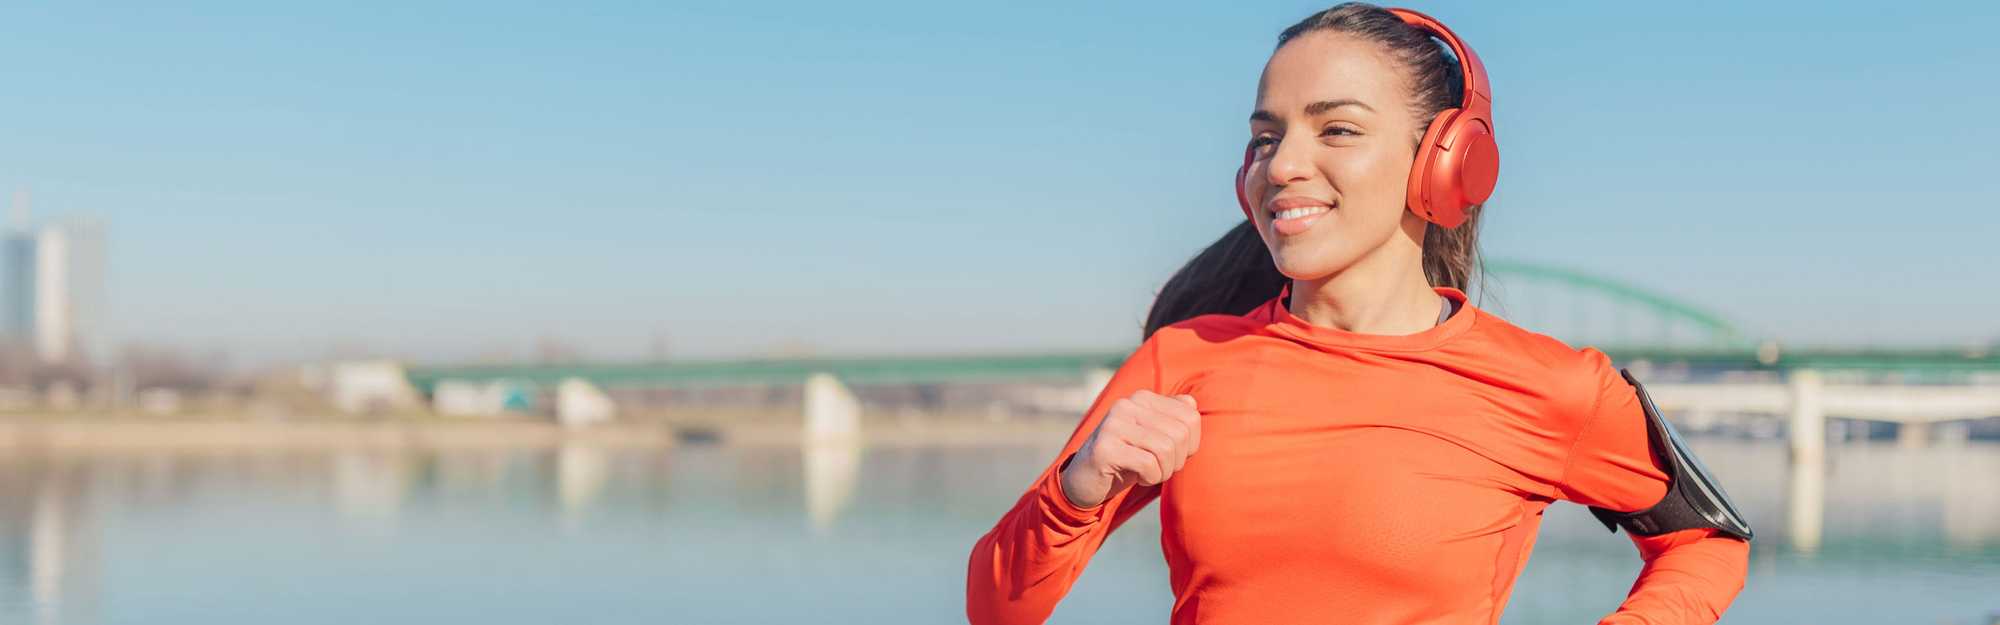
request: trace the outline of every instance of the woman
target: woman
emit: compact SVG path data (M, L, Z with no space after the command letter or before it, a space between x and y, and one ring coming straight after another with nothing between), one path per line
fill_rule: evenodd
M1668 494L1669 478L1654 454L1642 399L1599 350L1574 349L1466 304L1479 212L1497 170L1482 70L1474 54L1451 55L1431 34L1456 39L1421 15L1350 3L1314 15L1283 32L1261 78L1239 193L1249 219L1192 260L1163 289L1148 320L1146 340L1116 373L1055 460L970 554L967 611L973 624L1039 623L1046 619L1108 534L1157 498L1177 623L1495 623L1533 544L1544 507L1560 498L1609 514L1647 509ZM1748 542L1713 529L1693 528L1632 537L1646 563L1626 601L1601 623L1713 623L1744 584Z

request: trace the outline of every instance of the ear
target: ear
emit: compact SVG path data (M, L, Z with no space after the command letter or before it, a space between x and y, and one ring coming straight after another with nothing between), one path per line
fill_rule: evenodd
M1421 249L1428 240L1428 235L1433 224L1410 208L1406 201L1404 210L1400 220L1399 225L1404 235Z

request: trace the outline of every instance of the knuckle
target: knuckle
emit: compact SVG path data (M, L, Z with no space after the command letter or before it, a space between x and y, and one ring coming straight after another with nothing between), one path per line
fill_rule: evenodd
M1124 398L1115 401L1112 405L1110 411L1114 415L1131 411L1137 408L1138 404L1129 398Z
M1152 461L1142 453L1133 452L1121 455L1115 465L1119 470L1141 475L1152 467Z
M1155 453L1150 443L1146 441L1143 437L1135 437L1127 443L1128 447L1140 457L1150 460L1149 456Z

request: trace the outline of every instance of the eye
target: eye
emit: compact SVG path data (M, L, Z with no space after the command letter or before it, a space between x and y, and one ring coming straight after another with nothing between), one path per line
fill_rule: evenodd
M1278 142L1278 138L1271 135L1266 134L1253 137L1249 143L1249 149L1253 151L1261 152Z
M1359 136L1361 133L1356 129L1346 126L1337 126L1330 126L1322 130L1321 136Z

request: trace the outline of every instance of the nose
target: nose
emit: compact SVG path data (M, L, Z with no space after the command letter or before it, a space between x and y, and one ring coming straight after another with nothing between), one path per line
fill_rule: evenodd
M1304 139L1292 140L1300 133L1288 133L1275 147L1268 161L1265 172L1266 181L1275 190L1296 182L1310 179L1316 170L1310 160L1308 151L1312 142Z

